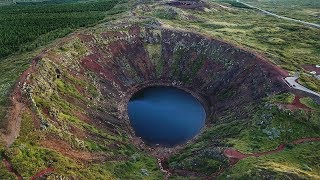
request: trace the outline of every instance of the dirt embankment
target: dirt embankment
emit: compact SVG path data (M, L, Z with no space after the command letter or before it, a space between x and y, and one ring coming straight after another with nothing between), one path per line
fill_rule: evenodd
M304 97L305 96L299 95L295 95L293 102L290 104L280 104L279 107L282 108L288 109L292 111L298 110L299 109L303 109L307 111L310 111L311 109L305 105L300 102L300 99Z
M22 92L25 85L28 79L29 75L35 71L37 64L46 52L47 51L43 51L43 52L33 59L32 62L31 66L24 72L22 74L17 81L11 94L11 107L9 112L7 121L8 123L7 127L5 128L6 130L2 135L1 133L1 138L4 140L8 147L9 146L10 146L18 136L20 131L21 117L21 113L25 107L26 103L26 100L24 96L23 98Z

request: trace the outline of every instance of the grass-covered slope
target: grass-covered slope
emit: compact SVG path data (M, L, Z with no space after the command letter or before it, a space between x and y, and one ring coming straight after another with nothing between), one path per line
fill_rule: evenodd
M279 109L274 103L267 103L263 103L263 107L252 106L241 108L247 117L241 118L229 111L225 112L225 115L218 116L218 123L208 127L201 137L193 144L188 146L180 153L169 160L169 167L176 169L181 169L193 172L200 172L205 176L209 176L217 172L221 169L228 169L221 176L222 179L227 176L231 178L244 178L249 176L251 178L264 178L282 176L301 178L306 177L319 177L318 165L317 161L318 155L312 153L319 143L312 145L290 145L290 143L297 139L307 137L319 137L319 122L320 124L319 111L311 112L297 111L293 112ZM285 151L266 156L256 157L241 160L233 167L229 167L222 155L224 148L229 146L247 154L271 151L275 149L283 143L288 145ZM303 169L306 165L309 169ZM237 119L230 122L230 119ZM183 172L179 175L183 176ZM287 170L290 169L295 171Z
M319 154L319 142L312 142L299 145L295 145L287 147L284 151L278 153L257 158L252 157L245 159L241 161L229 170L223 173L218 179L232 178L233 179L261 179L259 178L266 179L319 179L320 177L318 162L319 157L315 154Z
M9 100L9 95L13 85L23 71L27 69L31 61L43 48L46 45L58 38L63 37L79 28L93 25L108 18L117 16L116 14L125 11L128 5L123 4L125 1L108 0L104 1L92 2L70 2L54 4L47 3L23 4L9 5L0 7L0 21L1 19L0 38L0 96L0 127L5 126L4 122L5 116L8 112Z
M320 87L316 78L301 67L304 65L315 65L319 64L320 30L316 28L308 27L298 23L281 19L263 14L253 9L238 7L231 1L217 1L210 3L211 8L204 11L199 11L187 9L176 8L160 6L153 6L155 12L143 11L138 12L144 15L150 15L154 16L160 21L165 22L173 28L180 28L192 31L198 31L205 34L223 39L231 42L260 52L266 55L273 62L279 66L293 74L298 71L307 76L304 78L303 85L320 93ZM158 12L166 13L175 16L169 18L162 15L160 17Z
M23 177L28 179L43 170L50 168L54 169L49 178L58 177L85 179L113 179L118 178L127 179L129 178L140 179L145 177L153 179L161 179L162 175L157 167L156 159L141 151L131 144L125 131L120 128L124 123L117 120L114 113L116 109L111 101L109 101L110 97L102 96L98 83L94 84L95 75L75 74L68 70L79 68L79 60L90 53L88 50L78 38L73 38L62 45L55 48L38 62L37 69L28 79L28 83L24 86L23 91L25 97L28 102L26 107L21 114L21 129L19 138L5 151L6 158L12 165L15 170ZM100 102L110 102L103 106ZM101 105L103 109L99 109ZM6 178L5 174L2 178Z

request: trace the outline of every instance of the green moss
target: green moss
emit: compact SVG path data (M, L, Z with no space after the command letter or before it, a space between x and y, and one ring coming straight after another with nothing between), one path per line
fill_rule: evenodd
M211 29L209 30L218 29L225 28L226 26L222 24L215 24L211 23L213 24L207 23L199 23L199 27L200 25L201 27Z
M241 8L252 9L252 8L240 2L235 1L231 0L225 0L221 1L224 2L228 3L234 7Z
M299 77L298 81L299 83L316 92L320 93L320 80L319 80L312 76L303 74Z
M284 93L276 95L275 95L271 97L270 97L267 99L273 103L277 103L290 104L294 101L295 95L291 93Z
M232 121L234 122L219 124L221 125L216 125L207 129L201 137L201 139L199 139L199 142L212 139L213 138L222 138L233 137L237 135L243 130L247 127L247 124L248 123Z
M63 121L69 122L76 125L77 126L82 129L85 129L93 133L98 134L104 138L112 140L121 140L118 137L110 135L102 130L97 128L94 126L89 124L82 121L76 117L68 114L60 113L59 112L58 118Z
M191 68L190 78L196 77L196 76L199 71L203 66L204 62L206 59L206 55L204 54L200 54L194 61L190 66Z
M236 95L236 91L234 90L227 89L227 90L222 91L218 93L218 98L219 100L223 100L234 97Z
M52 100L52 104L49 102L47 102L51 104L49 105L57 105L58 108L64 112L71 112L69 111L79 109L75 107L71 104L65 100L61 98L58 94L53 94L50 98L49 100Z
M64 94L65 95L69 95L75 98L80 99L84 101L85 101L85 99L79 92L75 87L73 84L67 83L60 79L56 79L55 82L60 93Z
M123 179L163 179L163 174L160 172L156 159L150 157L143 154L137 153L131 155L131 157L128 161L120 163L110 164L113 168L113 172L118 178Z
M13 147L6 153L8 155L9 159L13 166L23 177L30 177L37 173L37 172L42 170L49 166L49 163L53 157L53 154L46 150L37 146L29 144L30 143L23 143Z
M192 48L188 49L184 47L183 47L178 46L176 51L174 51L172 61L173 61L171 65L172 74L172 78L177 78L181 81L187 83L191 83L194 77L196 77L198 71L202 68L203 64L206 59L206 55L202 54L196 54L196 58L191 61L186 60L190 58L190 54L193 52L194 53L198 52L196 48ZM181 70L182 66L186 70L182 71Z
M17 179L15 175L12 173L8 171L6 166L2 160L1 155L0 157L0 179L13 180Z
M15 142L16 146L17 145L20 143L25 143L27 142L31 144L32 145L36 145L43 136L45 133L38 131L40 130L35 130L33 117L31 113L32 112L26 111L22 114L21 126L22 127L20 130L19 137Z
M267 41L271 44L277 45L281 45L286 43L283 39L279 38L269 38Z
M254 117L251 125L248 125L245 130L240 133L237 137L231 138L229 139L229 143L233 144L235 148L241 151L249 153L254 152L265 151L275 149L279 144L284 143L288 143L300 138L307 137L316 137L320 136L320 130L317 124L320 122L319 113L309 113L302 111L297 111L293 112L288 111L280 110L275 107L271 109L262 109L257 112Z
M9 96L10 92L12 89L15 82L18 78L21 73L29 67L30 59L38 53L39 52L35 52L31 53L25 53L18 56L19 55L12 56L5 59L0 59L0 70L1 68L0 75L0 124L0 128L6 126L7 122L5 122L5 117L9 108L8 108L10 104L9 101Z
M71 159L66 157L61 154L51 150L35 146L29 146L28 144L24 144L24 146L16 147L12 148L8 153L10 160L17 171L20 172L23 177L30 177L42 170L46 169L48 167L52 167L56 170L53 173L61 177L73 177L79 179L93 179L105 177L106 178L113 178L110 171L106 170L100 165L90 165L88 166L76 163L75 161Z
M165 19L172 20L176 19L178 15L176 11L175 13L175 10L171 8L161 8L163 9L159 9L154 12L154 16L159 18L161 19Z
M170 69L172 69L172 77L175 78L180 78L182 72L180 71L181 63L183 59L184 50L179 48L175 51L174 51L172 60L173 62Z
M100 94L96 87L94 85L90 84L89 84L87 89L89 94L93 97L98 97Z
M177 155L170 160L170 165L173 167L184 168L188 167L198 172L210 174L212 169L220 166L213 166L207 170L207 164L200 168L191 165L196 162L205 163L203 162L197 161L197 157L202 156L208 151L212 151L212 143L215 142L213 146L230 146L245 153L263 152L275 149L282 143L289 143L297 139L307 137L318 137L320 136L319 132L320 116L318 112L308 112L300 111L292 112L283 110L279 110L276 106L266 106L250 107L242 109L242 113L250 112L253 115L243 119L231 120L236 118L238 115L228 113L224 116L219 117L219 119L215 119L216 122L224 122L221 124L215 125L207 128L194 144L189 145ZM220 167L225 165L224 159L216 155L215 158L198 158L204 160L211 159L221 162ZM247 174L241 170L238 171L242 173L243 178L247 176ZM256 176L260 178L260 174L252 174L252 177Z
M21 128L20 135L18 139L14 143L10 149L5 152L11 162L16 170L21 173L23 177L31 177L35 173L48 165L46 161L49 160L45 158L47 152L45 150L38 147L37 144L41 138L41 134L36 130L35 130L33 125L34 123L32 119L32 115L28 112L24 112L22 115L21 126L24 128Z
M158 76L159 78L163 71L164 61L161 57L161 45L159 44L145 44L145 47L148 53L149 53L149 57L153 65L155 66L156 74L157 78Z
M90 140L88 141L83 142L85 143L85 145L89 151L94 152L99 152L107 150L104 146L101 145L96 142Z
M36 96L33 97L37 105L37 106L41 107L45 109L49 109L56 108L64 112L70 112L73 110L75 110L73 105L72 105L68 102L61 98L58 94L55 93L51 95L53 96L48 97Z
M179 156L179 160L175 159L175 157L171 159L169 164L170 168L179 169L185 169L207 175L209 175L219 170L222 166L222 165L226 163L214 155L210 155L216 152L212 151L213 152L208 151L206 152L202 152L195 154L189 156L182 159Z
M106 165L97 164L93 164L87 167L79 168L79 174L80 174L79 178L82 179L116 179L115 175L111 173L113 171L110 171Z
M62 53L66 55L66 54L70 55L69 54L74 58L79 58L84 56L84 55L88 53L88 51L84 44L77 38L76 38L64 44L57 49L62 52Z
M308 107L312 109L319 110L320 110L320 104L319 104L312 99L313 98L307 97L303 97L305 98L301 98L300 101L303 105L304 104Z

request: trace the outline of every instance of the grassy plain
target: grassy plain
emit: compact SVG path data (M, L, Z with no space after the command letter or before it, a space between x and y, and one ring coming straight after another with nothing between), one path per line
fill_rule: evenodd
M281 15L286 16L292 18L303 20L309 22L320 24L320 1L316 0L246 0L242 1L258 7L275 13Z

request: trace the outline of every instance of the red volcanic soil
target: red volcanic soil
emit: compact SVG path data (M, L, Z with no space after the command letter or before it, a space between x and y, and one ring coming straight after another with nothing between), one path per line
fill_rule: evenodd
M302 65L302 67L307 71L311 71L309 72L314 71L315 71L317 75L320 75L320 68L318 68L314 65Z
M303 97L299 96L296 95L294 101L292 103L293 106L303 109L311 109L309 108L305 105L300 102L300 99Z
M8 116L9 118L8 120L7 133L3 135L3 139L5 140L7 145L11 145L15 139L18 135L20 130L20 114L22 110L23 110L25 106L23 102L23 96L21 90L23 88L23 84L28 81L28 76L35 71L38 62L43 56L46 52L47 51L43 51L43 52L33 59L31 67L30 67L24 72L22 74L17 81L14 87L15 87L11 95L11 100L12 106L11 104L11 109Z
M54 168L48 168L46 169L45 169L41 171L32 177L31 176L31 180L35 180L41 177L46 174L54 171Z
M300 99L304 97L296 95L293 102L291 104L287 105L285 105L285 107L291 110L302 109L306 110L310 110L310 108L300 102Z
M224 155L228 157L229 159L230 165L235 165L238 161L247 157L248 157L247 155L243 154L240 152L236 150L232 149L227 149L224 151Z

